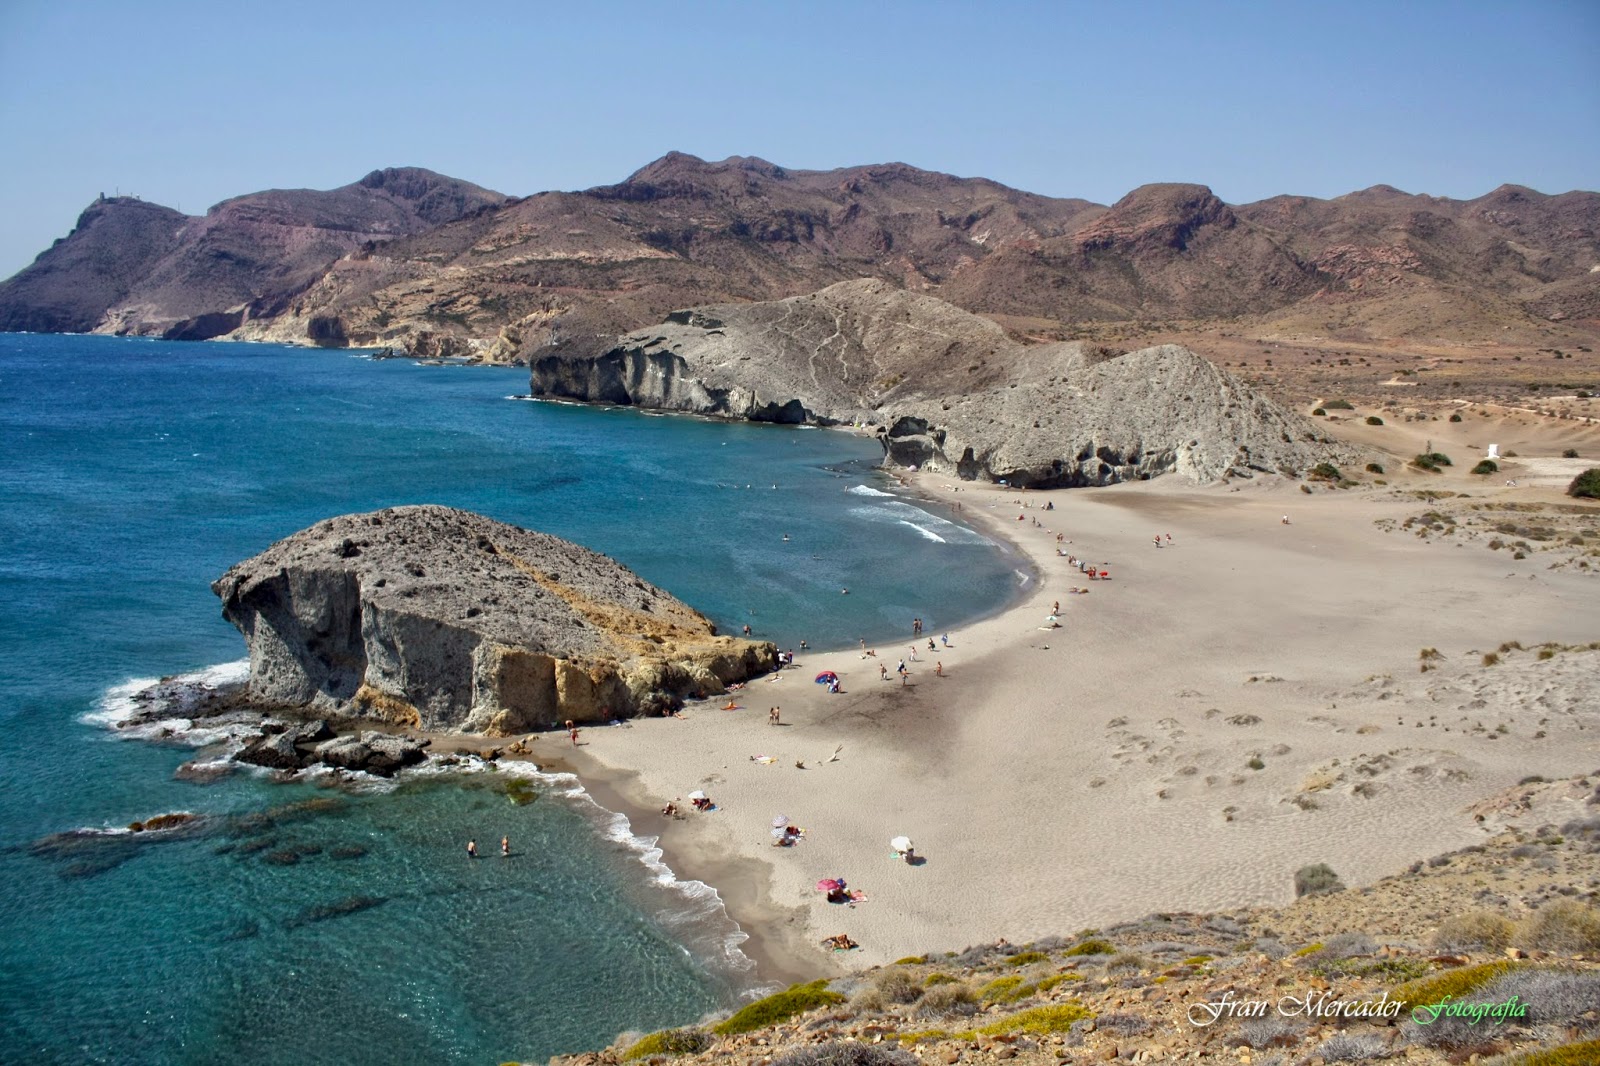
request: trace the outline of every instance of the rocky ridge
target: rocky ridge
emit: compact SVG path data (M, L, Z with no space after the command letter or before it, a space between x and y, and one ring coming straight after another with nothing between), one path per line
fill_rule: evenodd
M531 361L532 394L781 423L877 424L888 456L896 462L1033 487L1101 485L1175 472L1197 481L1267 472L1296 474L1325 461L1348 461L1354 454L1312 423L1284 409L1186 348L1170 345L1123 354L1075 342L1023 347L997 325L936 298L870 279L838 284L808 295L764 303L719 305L675 312L660 326L627 334L599 356L548 354Z
M351 718L434 731L508 735L573 721L594 721L660 711L693 693L720 693L724 686L774 667L773 645L720 636L705 617L608 558L557 538L442 506L409 506L331 519L286 538L232 568L211 586L250 647L249 699L258 706L304 716ZM319 738L290 734L283 754Z
M229 335L251 320L280 316L335 261L383 242L431 229L473 212L506 202L501 194L417 167L375 170L358 181L333 190L269 190L225 200L196 218L130 197L101 198L82 214L74 231L41 254L34 263L0 285L0 331L103 332L195 340ZM349 343L336 317L303 321L298 342L343 347Z
M463 355L495 361L526 361L549 350L594 356L615 336L693 304L780 299L869 276L997 318L1015 338L1072 339L1108 332L1152 336L1207 322L1273 334L1310 332L1328 338L1463 341L1592 337L1600 280L1600 194L1577 191L1551 196L1511 185L1470 201L1413 195L1382 186L1330 200L1284 196L1245 205L1226 205L1202 184L1142 185L1111 206L1022 192L988 180L936 173L897 163L807 172L744 156L712 162L674 151L614 185L513 199L415 168L385 170L331 192L271 191L224 201L200 219L176 215L178 244L157 232L108 243L109 228L83 225L0 288L0 328L74 330L391 348L419 355Z

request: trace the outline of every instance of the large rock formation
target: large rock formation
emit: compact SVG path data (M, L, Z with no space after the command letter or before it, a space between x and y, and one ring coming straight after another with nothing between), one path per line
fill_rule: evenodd
M897 462L1037 487L1099 485L1177 472L1197 481L1258 472L1295 474L1324 461L1348 461L1354 453L1311 424L1187 349L1169 344L1122 355L1074 342L1025 347L1010 341L997 324L936 299L867 279L832 286L811 295L766 303L717 306L673 313L664 325L622 336L611 349L596 357L546 355L531 362L532 394L766 421L877 424L888 455Z
M247 637L250 661L249 696L257 703L312 714L356 717L427 729L506 735L561 723L630 716L670 706L693 692L711 693L776 665L773 645L720 636L705 617L606 557L551 536L440 506L413 506L334 518L291 536L232 568L213 585L226 617Z

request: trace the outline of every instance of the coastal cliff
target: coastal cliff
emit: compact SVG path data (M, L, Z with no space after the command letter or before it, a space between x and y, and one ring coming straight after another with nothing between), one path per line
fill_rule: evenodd
M705 617L608 558L557 538L442 506L410 506L331 519L279 541L261 554L236 565L212 585L227 618L247 637L250 661L249 698L261 705L431 730L507 735L574 721L600 721L666 709L692 693L712 693L776 665L773 645L721 636Z
M1032 487L1103 485L1174 472L1198 482L1268 472L1296 475L1322 462L1350 461L1356 454L1317 427L1186 348L1169 344L1125 353L1075 342L1026 347L1010 340L999 325L930 296L912 293L876 279L862 279L776 302L714 306L675 312L660 326L621 336L611 348L596 356L548 354L530 361L532 394L770 422L876 425L887 456L895 462Z

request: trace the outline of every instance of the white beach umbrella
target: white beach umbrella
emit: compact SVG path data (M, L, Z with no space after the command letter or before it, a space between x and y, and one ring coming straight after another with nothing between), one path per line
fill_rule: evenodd
M789 820L786 815L781 815L781 814L774 817L771 824L775 828L781 828L789 824Z
M692 800L702 800L707 798L706 793L702 790L696 790L688 793L688 798Z
M906 852L911 850L913 846L912 841L906 836L898 836L890 840L891 848L898 852Z

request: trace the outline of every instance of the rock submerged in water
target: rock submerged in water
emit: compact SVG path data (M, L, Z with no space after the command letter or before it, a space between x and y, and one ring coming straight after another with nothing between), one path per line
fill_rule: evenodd
M627 717L675 706L688 694L720 694L726 685L775 668L774 645L719 635L707 618L607 557L552 536L501 523L469 512L425 504L333 518L295 534L230 569L212 587L223 603L223 615L246 636L250 657L249 698L262 706L429 730L510 735L563 723ZM296 770L311 758L337 766L347 759L390 770L417 760L380 734L335 738L304 752L313 740L302 727L262 738L240 754L241 761Z

